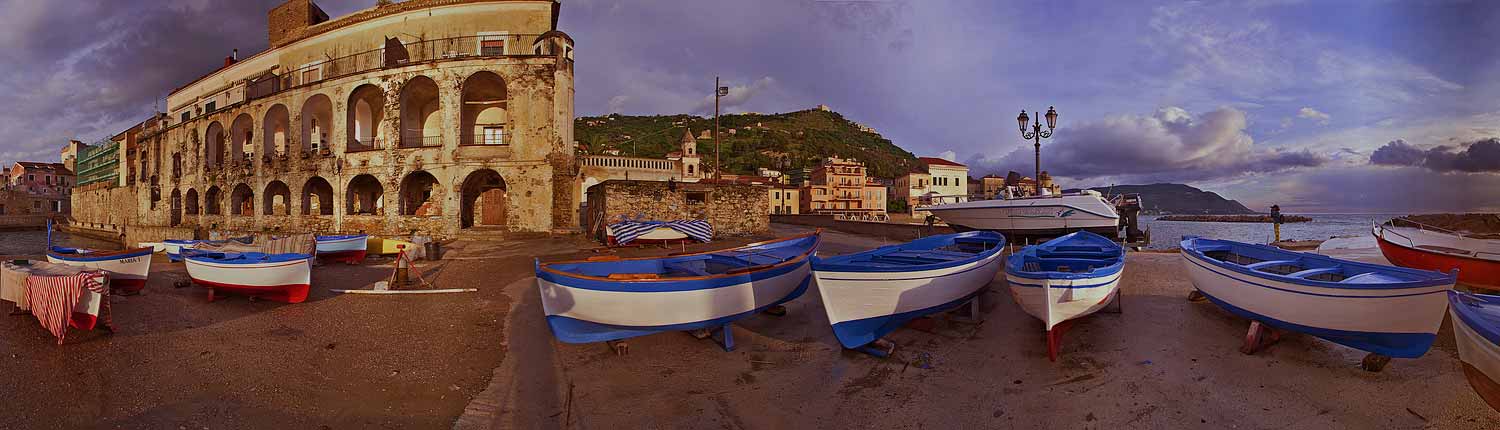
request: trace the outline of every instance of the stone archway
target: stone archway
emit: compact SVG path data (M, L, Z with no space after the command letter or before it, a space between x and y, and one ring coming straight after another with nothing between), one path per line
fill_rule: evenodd
M248 185L241 183L234 187L231 193L231 198L230 215L235 216L254 216L254 192Z
M211 186L205 193L205 213L209 215L222 215L221 195L222 193L219 187L215 186Z
M183 206L181 190L175 189L171 192L170 199L170 216L169 225L173 227L179 226L182 221L182 214Z
M409 174L402 180L399 191L400 201L400 214L408 216L426 216L441 215L443 198L440 184L434 176L424 171L416 171Z
M442 127L440 119L439 92L438 86L432 79L425 76L417 76L406 83L400 94L400 115L399 120L400 130L400 147L411 148L429 146L440 146L442 142Z
M332 126L332 104L328 96L321 94L316 94L305 101L301 110L301 136L299 142L301 149L305 151L316 152L320 150L329 148L330 127Z
M290 187L280 180L274 180L266 186L263 196L262 209L264 215L290 215Z
M511 142L507 137L508 118L507 91L505 81L497 74L487 71L482 71L469 76L462 85L462 107L460 123L462 145L506 145Z
M189 188L186 194L185 213L188 215L199 215L200 213L198 192L194 188Z
M461 228L469 228L477 226L502 227L506 225L509 206L506 184L503 178L498 172L488 169L482 169L470 173L463 183L461 190Z
M276 104L267 111L262 122L262 144L260 153L267 155L284 155L294 151L289 145L290 141L288 131L290 119L289 111L285 105Z
M301 210L301 215L316 215L325 216L334 214L333 189L328 181L320 177L314 176L307 181L302 189Z
M382 147L383 131L381 125L383 121L385 93L378 87L370 84L364 84L352 91L349 97L345 130L348 138L346 150L353 151L376 149Z
M348 185L346 193L347 201L346 214L353 215L384 215L383 187L378 179L368 174L360 174L353 178Z

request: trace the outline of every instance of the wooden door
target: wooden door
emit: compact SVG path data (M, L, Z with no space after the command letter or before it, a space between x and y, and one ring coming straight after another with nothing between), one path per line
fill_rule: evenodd
M491 189L481 193L480 198L481 203L480 207L481 213L479 224L484 225L505 225L507 202L507 198L505 189Z

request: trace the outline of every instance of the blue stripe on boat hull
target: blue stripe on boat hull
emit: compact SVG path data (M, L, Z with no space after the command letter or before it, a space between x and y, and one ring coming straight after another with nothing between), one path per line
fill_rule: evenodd
M658 326L640 327L609 325L556 315L546 316L551 331L558 340L567 343L587 343L617 340L669 331L683 331L716 328L764 310L769 307L785 303L795 299L805 293L812 280L812 275L810 271L804 280L786 297L773 303L744 312L719 318L697 322ZM801 265L792 265L793 268Z
M1200 293L1222 308L1243 318L1251 319L1276 328L1308 334L1336 343L1353 348L1397 358L1419 358L1429 350L1436 338L1436 333L1387 333L1347 331L1306 326L1279 320L1255 313L1235 306L1204 292L1200 288Z
M832 325L835 335L845 348L854 349L868 344L896 330L912 320L928 315L953 309L984 292L986 288L981 289L952 301L931 307L884 316L841 322Z

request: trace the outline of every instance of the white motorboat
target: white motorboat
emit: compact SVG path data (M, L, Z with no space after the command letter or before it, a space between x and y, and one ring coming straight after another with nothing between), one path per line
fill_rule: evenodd
M1120 218L1113 203L1105 199L1101 193L1091 190L1083 190L1079 192L1000 200L981 200L939 205L921 208L930 212L958 231L979 230L997 231L1010 237L1017 236L1058 236L1077 231L1088 231L1111 238L1119 237Z

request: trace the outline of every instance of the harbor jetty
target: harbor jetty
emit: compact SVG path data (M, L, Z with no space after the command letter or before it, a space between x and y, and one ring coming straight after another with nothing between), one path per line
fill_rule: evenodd
M1158 221L1214 222L1251 223L1272 223L1272 215L1262 214L1257 215L1168 215L1157 218ZM1290 215L1285 215L1282 223L1288 223L1311 222L1312 218L1304 216Z

